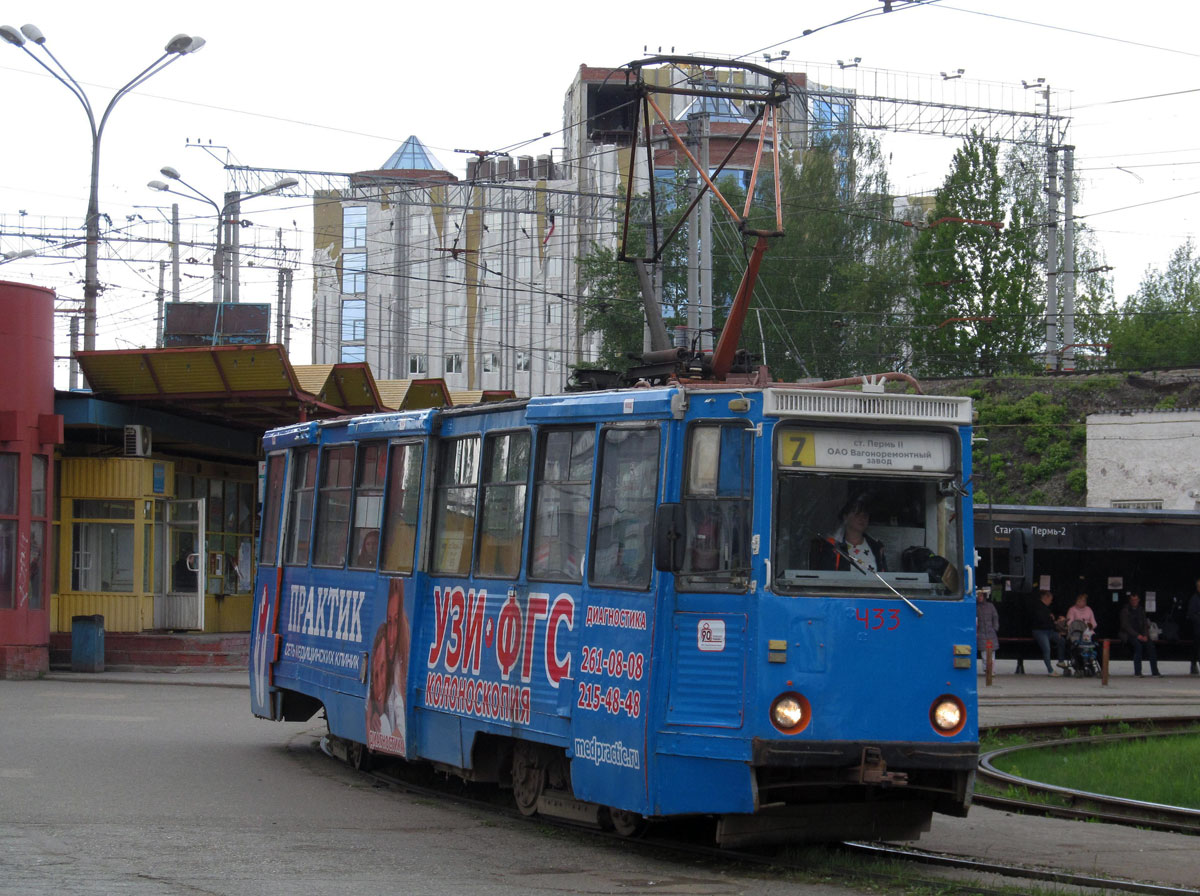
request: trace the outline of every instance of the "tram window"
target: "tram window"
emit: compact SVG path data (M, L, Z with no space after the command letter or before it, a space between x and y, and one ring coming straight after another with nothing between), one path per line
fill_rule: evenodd
M583 561L586 554L588 526L588 514L594 459L595 433L593 429L544 430L540 437L533 514L533 528L530 550L529 575L532 579L579 584L583 578Z
M290 564L307 564L310 547L313 504L316 477L316 448L296 449L293 455L290 497L287 520L286 561Z
M267 461L266 486L261 524L260 545L260 562L269 566L276 566L279 531L279 525L282 508L285 461L285 455L281 453L270 455Z
M435 498L432 573L466 576L471 568L472 542L476 509L476 495L479 467L479 438L474 436L444 442L441 447L437 490Z
M316 530L313 561L314 566L343 566L346 558L355 451L353 445L341 445L326 450L323 454L316 508Z
M734 425L699 424L690 430L683 504L686 523L684 565L680 573L679 588L689 590L746 590L750 575L750 526L752 506L753 456L754 432L742 423Z
M819 475L788 472L780 476L777 485L777 512L775 542L776 584L782 588L819 588L825 591L876 591L890 593L889 585L902 593L916 593L923 597L952 597L960 595L959 565L961 560L957 495L944 478Z
M594 552L592 557L590 582L595 585L636 589L647 589L650 578L659 457L659 434L657 429L626 429L610 428L603 432L600 456L600 481L594 518Z
M413 572L417 522L420 504L420 488L423 457L423 447L417 443L401 443L390 446L387 501L384 522L384 549L382 566L385 571L408 573Z
M355 484L352 514L350 566L354 568L373 569L377 566L387 458L386 442L363 442L358 446L355 470Z
M525 502L530 460L530 437L528 432L515 432L488 436L484 450L484 476L478 544L478 574L482 576L515 577L520 571L521 548L524 534Z

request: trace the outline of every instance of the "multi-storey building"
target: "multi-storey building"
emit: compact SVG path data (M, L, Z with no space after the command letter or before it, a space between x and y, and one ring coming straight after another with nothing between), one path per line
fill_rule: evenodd
M382 169L354 175L347 190L317 196L315 211L317 284L315 301L314 362L367 361L380 379L443 377L452 389L512 389L523 395L560 391L569 365L592 353L578 326L575 267L581 230L581 198L576 181L558 177L550 158L487 159L471 164L471 180L459 181L434 160L417 138L411 136Z
M561 391L572 366L596 358L595 336L584 331L579 313L582 291L577 262L597 244L614 246L620 231L631 153L645 153L644 145L632 145L637 110L623 70L581 66L565 96L562 156L482 157L468 163L465 181L454 176L413 136L378 170L351 175L345 188L315 195L314 362L367 361L379 379L444 378L451 389L511 389L522 395ZM683 133L691 119L695 140L706 139L714 168L758 111L732 99L673 95L663 110ZM782 110L780 135L788 147L802 148L825 121L804 97L804 75L788 77L795 93ZM758 78L755 73L672 66L646 71L647 79L699 82L708 88L739 85L737 78ZM652 139L656 177L673 176L682 156L660 130ZM743 179L752 166L756 147L751 142L736 149L722 173ZM645 157L634 159L635 193L644 192ZM711 315L712 297L696 299Z

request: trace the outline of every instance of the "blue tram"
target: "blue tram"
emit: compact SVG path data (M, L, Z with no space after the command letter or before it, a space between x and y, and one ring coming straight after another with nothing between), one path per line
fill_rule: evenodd
M745 387L708 383L563 394L464 408L379 414L283 427L265 436L266 471L250 673L253 713L268 719L305 720L324 709L330 733L356 764L383 753L510 788L520 810L585 818L630 834L649 818L697 814L715 817L720 843L917 837L935 812L963 815L968 809L977 754L969 399L884 392L881 384L852 391L784 385Z

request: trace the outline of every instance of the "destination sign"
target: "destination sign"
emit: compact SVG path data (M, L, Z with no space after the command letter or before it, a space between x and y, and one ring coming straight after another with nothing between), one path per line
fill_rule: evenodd
M953 466L954 455L950 435L936 433L856 431L852 430L805 430L788 428L780 433L777 444L777 458L780 466L834 469L868 469L872 470L949 472Z

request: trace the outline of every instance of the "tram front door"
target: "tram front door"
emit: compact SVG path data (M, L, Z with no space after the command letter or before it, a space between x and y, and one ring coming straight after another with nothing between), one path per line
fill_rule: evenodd
M162 574L156 576L156 589L154 607L154 629L199 630L204 629L205 565L205 499L200 499L161 501L155 530L156 564Z

